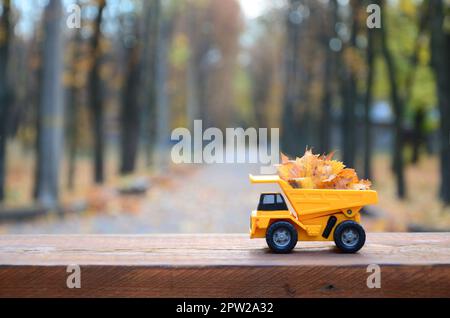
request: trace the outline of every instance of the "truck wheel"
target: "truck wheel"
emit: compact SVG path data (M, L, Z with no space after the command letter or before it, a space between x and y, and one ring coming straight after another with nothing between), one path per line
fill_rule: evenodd
M359 224L353 221L344 221L337 226L334 233L334 240L336 245L342 252L347 253L354 253L361 249L365 242L366 236L363 227Z
M269 247L273 252L278 253L290 253L297 243L298 238L298 234L296 229L291 223L284 221L279 221L272 224L268 229L266 233L266 241Z

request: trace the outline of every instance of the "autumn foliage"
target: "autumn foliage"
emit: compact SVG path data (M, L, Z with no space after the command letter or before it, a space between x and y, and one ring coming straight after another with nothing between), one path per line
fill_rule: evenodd
M342 162L333 159L334 153L323 155L313 154L312 150L306 150L303 157L298 157L294 160L290 160L286 155L281 154L282 163L276 167L280 178L290 183L293 187L309 189L339 189L362 190L370 190L371 184L370 180L360 180L357 175L355 169L346 168Z

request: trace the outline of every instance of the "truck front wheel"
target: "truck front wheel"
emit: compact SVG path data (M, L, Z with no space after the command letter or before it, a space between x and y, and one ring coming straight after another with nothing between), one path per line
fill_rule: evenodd
M353 221L344 221L337 226L334 233L334 240L336 245L339 249L345 253L354 253L361 249L365 243L366 236L363 227L359 224Z
M268 229L266 233L266 241L269 247L273 252L278 253L290 253L297 243L298 237L297 231L294 226L290 223L285 221L279 221L272 224Z

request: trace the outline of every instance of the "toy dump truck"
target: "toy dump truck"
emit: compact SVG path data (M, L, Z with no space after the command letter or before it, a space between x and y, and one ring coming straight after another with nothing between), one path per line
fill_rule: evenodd
M298 241L334 241L337 247L345 253L354 253L361 249L365 242L365 232L360 223L360 210L366 205L378 203L377 192L372 190L346 190L324 189L309 189L295 188L278 176L250 176L251 183L274 183L279 185L283 193L262 193L257 210L252 212L250 226L250 238L265 238L270 249L277 253L288 253L294 248ZM292 209L288 209L288 202Z

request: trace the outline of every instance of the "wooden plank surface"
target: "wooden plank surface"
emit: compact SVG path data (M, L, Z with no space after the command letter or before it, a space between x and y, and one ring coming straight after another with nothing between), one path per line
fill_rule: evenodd
M118 235L94 236L90 235L38 236L0 236L0 297L100 297L104 296L139 297L450 297L450 233L381 233L368 235L366 245L358 254L349 255L339 253L331 242L299 242L294 252L285 256L269 253L264 240L250 240L247 235L214 234L202 235L138 235L132 236ZM79 265L81 269L81 289L68 289L66 283L68 265ZM370 264L378 264L381 269L381 288L368 288L366 283L369 275L366 268Z

